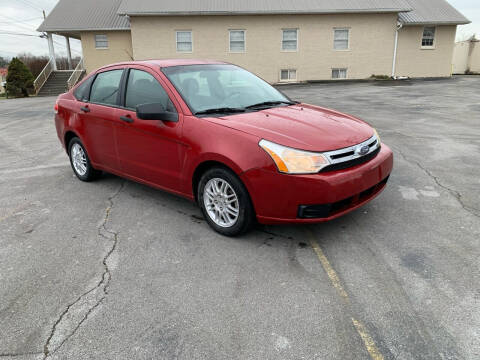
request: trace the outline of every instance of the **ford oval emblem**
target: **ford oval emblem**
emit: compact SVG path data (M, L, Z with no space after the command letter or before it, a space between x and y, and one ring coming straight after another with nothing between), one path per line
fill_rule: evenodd
M357 149L357 153L362 156L367 154L369 151L369 147L368 145L364 145Z

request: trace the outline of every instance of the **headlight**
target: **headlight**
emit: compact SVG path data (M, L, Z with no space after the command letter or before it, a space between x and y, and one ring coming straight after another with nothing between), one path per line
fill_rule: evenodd
M317 153L299 150L287 147L262 139L259 144L271 157L275 163L279 171L283 173L295 174L316 173L329 164L329 162L325 156L320 153Z
M377 139L377 141L379 145L381 144L381 140L379 135L376 129L374 127L373 131L374 129L374 133Z

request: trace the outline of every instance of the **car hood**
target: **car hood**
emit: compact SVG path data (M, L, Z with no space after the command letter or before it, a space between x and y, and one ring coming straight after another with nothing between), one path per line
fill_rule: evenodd
M360 143L373 136L373 129L363 121L342 113L316 106L304 104L290 106L278 107L255 112L236 114L210 120L217 121L224 125L285 146L311 151L326 151L339 149Z

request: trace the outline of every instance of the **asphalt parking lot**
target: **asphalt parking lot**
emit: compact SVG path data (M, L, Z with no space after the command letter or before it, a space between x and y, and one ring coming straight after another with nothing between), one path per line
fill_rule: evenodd
M106 174L94 183L82 183L75 178L58 140L52 119L54 98L0 100L0 359L305 359L480 359L480 77L458 77L447 80L394 83L316 84L281 87L291 98L352 113L374 125L395 154L394 170L385 191L371 203L340 219L313 226L259 226L243 238L226 238L214 233L202 219L199 209L187 200Z

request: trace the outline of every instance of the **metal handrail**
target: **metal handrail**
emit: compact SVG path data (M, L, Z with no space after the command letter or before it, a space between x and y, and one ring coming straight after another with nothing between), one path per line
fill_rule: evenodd
M53 58L50 58L50 59L41 72L37 77L34 82L34 86L35 94L37 94L48 79L53 70Z
M67 81L67 85L69 90L74 86L75 86L81 76L85 71L84 65L83 62L83 58L81 58L79 62L73 72L69 79Z

